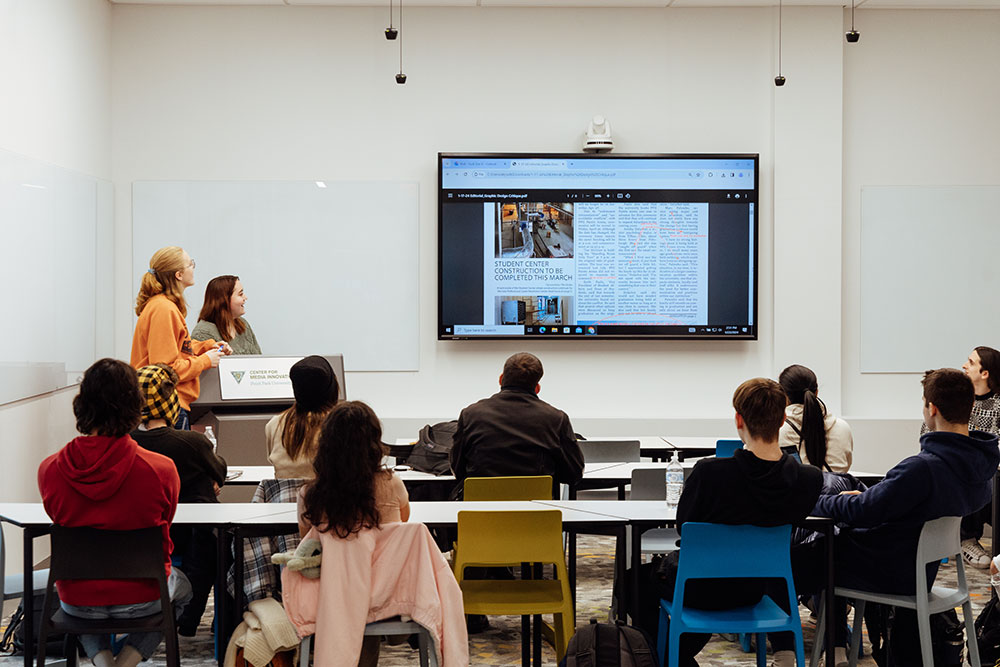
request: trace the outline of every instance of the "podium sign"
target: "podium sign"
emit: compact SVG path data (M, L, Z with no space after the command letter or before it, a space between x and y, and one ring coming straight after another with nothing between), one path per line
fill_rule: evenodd
M293 390L289 375L289 368L304 357L231 356L222 358L219 363L219 378L221 397L224 401L256 399L278 399L293 400Z

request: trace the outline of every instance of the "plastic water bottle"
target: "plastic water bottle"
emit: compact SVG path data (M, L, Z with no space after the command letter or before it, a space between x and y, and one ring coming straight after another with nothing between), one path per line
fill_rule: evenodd
M211 426L207 426L204 431L204 436L209 440L212 445L213 453L217 453L217 439Z
M666 470L666 495L667 505L669 509L676 509L678 505L683 490L684 480L684 471L683 466L677 458L677 453L675 450Z

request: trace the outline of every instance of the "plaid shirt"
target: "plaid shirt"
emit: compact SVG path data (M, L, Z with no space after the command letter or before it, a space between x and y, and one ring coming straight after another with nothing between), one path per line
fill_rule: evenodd
M296 531L290 534L261 537L250 537L243 540L243 554L244 572L243 585L246 604L259 599L270 597L280 600L280 567L271 563L271 555L296 549L301 539ZM306 481L303 479L265 479L260 482L251 502L297 502L299 488ZM230 567L227 577L227 589L232 596L235 591L234 568Z

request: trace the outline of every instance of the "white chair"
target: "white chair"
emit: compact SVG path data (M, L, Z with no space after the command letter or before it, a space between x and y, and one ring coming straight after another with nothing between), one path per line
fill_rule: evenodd
M942 517L925 523L920 534L915 560L916 580L916 595L910 596L878 593L841 587L835 587L835 595L854 600L855 606L851 645L848 651L850 667L856 667L858 656L858 647L862 634L862 624L866 602L870 601L897 607L912 609L916 611L923 667L934 666L930 629L930 615L962 606L967 638L972 638L969 642L969 660L972 667L981 667L974 622L960 545L960 517ZM944 559L951 558L956 565L958 589L934 586L927 592L926 564ZM809 665L816 667L822 647L822 642L815 642ZM817 625L816 637L823 637L826 619L821 611ZM820 609L826 608L821 602Z
M653 500L666 501L666 491L665 482L666 466L654 468L637 468L632 471L631 483L630 500ZM680 537L676 528L652 528L642 533L641 548L641 554L662 554L677 550L676 542Z
M3 590L2 601L22 598L24 593L23 588L23 573L7 575L5 568L5 547L2 526L0 526L0 572L3 576ZM33 593L37 595L44 594L50 570L46 569L34 571L32 577ZM29 568L31 564L26 564Z
M414 621L404 621L397 617L396 618L373 622L366 625L364 635L368 636L375 635L401 635L418 634L419 646L419 658L421 667L438 667L438 662L429 631ZM300 654L299 667L309 667L311 650L312 634L302 639L300 646Z
M586 463L620 462L638 462L640 458L640 440L578 440L577 443L580 448Z

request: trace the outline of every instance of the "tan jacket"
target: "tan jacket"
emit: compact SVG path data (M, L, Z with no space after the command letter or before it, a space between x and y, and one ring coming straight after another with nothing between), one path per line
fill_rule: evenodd
M827 452L826 461L833 472L849 472L852 464L853 452L853 437L851 429L847 422L828 413L823 417L827 440ZM786 406L786 422L782 425L779 435L779 443L781 447L791 446L797 448L803 463L809 463L804 447L798 434L795 429L801 431L803 407L802 403Z

